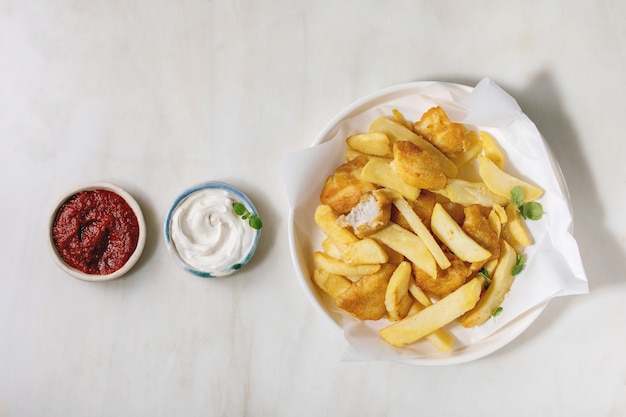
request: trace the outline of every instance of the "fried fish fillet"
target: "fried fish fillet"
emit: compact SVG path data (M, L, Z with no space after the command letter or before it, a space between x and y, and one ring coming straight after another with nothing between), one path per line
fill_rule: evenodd
M467 150L470 144L466 135L467 131L464 125L451 122L445 112L441 107L437 106L430 109L422 115L421 119L413 124L413 130L435 146L448 157L453 157Z
M386 226L390 219L391 213L391 202L381 190L375 190L366 193L361 196L358 204L354 206L348 214L340 216L338 221L341 226L346 226L352 229L355 235L361 239L381 229Z
M398 141L393 143L393 156L392 167L402 180L408 184L421 189L436 190L443 188L447 182L447 178L442 168L439 160L434 151L421 148L412 142L406 141Z
M457 257L446 248L443 249L446 256L451 261L451 266L444 270L438 269L438 273L436 279L418 267L414 265L413 270L416 283L424 292L439 296L445 296L451 293L463 285L470 274L470 270L464 261Z
M360 320L378 320L386 316L385 296L389 280L396 267L390 264L383 264L378 272L370 275L365 275L336 297L335 301L338 307L344 310Z
M358 204L362 195L377 188L375 185L360 179L360 171L367 162L367 157L359 156L354 159L339 166L332 175L326 181L320 195L320 200L322 204L330 205L337 214L347 214L354 206Z
M488 214L484 213L485 208L479 205L472 205L465 207L464 212L465 217L461 228L480 245L492 253L492 257L489 259L497 259L500 254L500 240L498 235L491 225L488 219Z

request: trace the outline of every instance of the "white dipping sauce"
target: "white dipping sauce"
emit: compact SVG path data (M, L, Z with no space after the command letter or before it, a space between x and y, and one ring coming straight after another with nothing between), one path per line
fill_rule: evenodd
M182 260L194 269L214 275L227 275L232 272L229 268L242 262L253 247L257 231L250 226L247 221L236 215L233 211L233 203L240 202L225 190L217 189L205 189L194 192L184 199L175 209L172 215L170 230L172 243Z

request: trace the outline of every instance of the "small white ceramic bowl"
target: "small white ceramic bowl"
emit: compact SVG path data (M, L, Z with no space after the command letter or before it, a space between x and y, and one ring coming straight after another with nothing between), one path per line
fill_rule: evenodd
M220 182L213 181L200 184L190 188L181 193L173 202L167 215L164 226L164 235L166 246L178 264L185 270L199 277L210 278L228 276L242 269L249 261L255 253L260 238L262 225L258 216L258 212L249 198L241 191L231 185ZM208 212L196 213L195 220L186 226L188 234L195 233L194 237L184 236L172 228L183 229L178 227L177 221L186 222L190 215L186 214L180 214L184 207L193 199L206 194L207 190L220 190L228 200L219 214L214 214L221 220L210 220ZM222 223L229 229L226 233L239 229L246 229L244 233L247 237L236 236L236 240L240 243L244 240L243 249L236 249L223 252L226 244L221 241L210 248L203 246L206 242L214 240L208 236L214 231L214 223ZM208 261L201 266L195 265L189 258L197 259L195 252L202 251L210 253L213 258L230 259L224 262ZM245 218L240 214L233 213L232 202L241 204L245 214ZM249 223L248 216L252 216L258 221L257 228L253 228ZM222 255L214 255L213 251L222 249ZM183 241L189 245L183 248ZM241 252L240 256L230 254Z
M116 185L104 182L98 182L81 186L71 190L58 200L51 213L48 224L49 247L52 256L59 268L74 277L84 281L96 282L113 280L121 277L127 273L136 263L140 257L144 248L146 239L146 229L145 222L141 208L134 198L128 192ZM122 267L109 274L89 274L68 265L59 252L55 243L53 232L53 228L55 224L58 212L69 199L80 192L93 190L103 190L110 191L123 198L130 207L135 215L139 226L139 234L137 244L131 256Z

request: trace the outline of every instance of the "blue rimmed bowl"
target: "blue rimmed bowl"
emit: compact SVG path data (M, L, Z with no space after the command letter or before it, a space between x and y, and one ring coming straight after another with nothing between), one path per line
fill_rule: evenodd
M208 278L228 276L242 269L254 255L260 239L262 224L257 210L249 198L240 190L226 183L211 181L194 186L186 190L176 197L169 209L164 226L164 234L166 246L179 266L196 276Z

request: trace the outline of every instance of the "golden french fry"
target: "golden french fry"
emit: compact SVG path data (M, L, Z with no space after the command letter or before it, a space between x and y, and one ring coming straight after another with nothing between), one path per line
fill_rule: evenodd
M340 275L334 274L320 268L316 268L313 272L313 280L317 286L330 296L334 298L349 288L353 283L345 277Z
M492 209L488 215L488 219L489 223L493 229L496 233L498 237L500 237L502 229L501 217L499 215L495 209Z
M460 320L461 324L465 327L472 327L484 323L492 314L497 307L501 305L514 280L514 276L512 274L512 270L516 262L517 255L515 251L506 241L502 241L501 255L495 270L491 275L491 282L489 286L474 308L467 312Z
M384 133L378 132L369 132L365 133L362 133L349 136L346 140L347 143L351 148L356 150L365 154L385 157L386 156L390 156L392 152L390 142L388 138Z
M428 149L434 152L439 160L442 168L448 178L454 178L457 176L458 170L457 166L433 145L411 130L395 121L383 116L376 119L370 126L370 132L383 132L392 141L408 141L412 142L423 149Z
M484 156L493 161L498 168L503 169L505 162L505 156L496 143L493 137L489 134L487 132L481 131L479 135L483 150Z
M460 179L449 179L446 186L447 198L451 201L465 206L473 204L479 204L486 207L491 207L493 204L506 205L509 200L493 192L482 182L472 182Z
M448 333L444 328L440 328L425 336L426 340L428 340L435 348L441 352L447 352L451 350L454 346L454 339L450 333ZM414 302L407 316L411 316L416 314L424 309L426 307L417 302Z
M404 182L395 172L390 165L390 160L379 158L371 158L361 170L361 178L366 181L395 190L407 198L412 201L418 199L421 190Z
M370 238L365 238L346 246L341 259L349 265L368 264L379 264L386 263L389 259L388 254L378 242Z
M385 245L405 256L410 261L433 277L437 277L437 265L432 255L423 242L417 235L405 229L393 222L389 222L387 226L373 234L370 237L381 242Z
M347 162L352 161L358 157L364 157L368 159L372 156L358 151L350 147L347 147L346 152L345 158Z
M380 330L381 336L390 344L397 347L402 347L412 343L448 324L475 306L480 297L482 286L480 279L474 278L449 295L443 298L439 301L425 308L413 316L409 316L386 327Z
M523 191L523 197L525 202L534 200L538 198L543 194L543 190L503 171L492 161L487 157L479 155L477 158L479 163L479 174L486 185L492 192L510 200L512 189L517 186L521 187Z
M321 245L323 252L332 257L337 259L341 259L347 245L337 241L330 238L327 238L322 241Z
M332 239L345 244L355 243L359 240L351 231L338 225L337 220L338 217L331 207L327 205L319 205L316 209L314 216L314 221L327 236Z
M454 346L454 339L444 328L440 328L426 336L426 339L437 349L442 352L450 351ZM409 291L416 300L410 310L408 316L413 315L431 305L431 301L421 289L417 286L412 279L409 287Z
M331 273L348 277L357 276L361 276L375 273L380 269L381 265L375 264L349 265L342 261L334 258L322 252L314 252L313 258L318 267Z
M406 120L405 116L398 110L393 108L392 113L395 121L400 124L408 128L408 129L412 129L412 126L410 122Z
M532 239L528 231L525 223L517 207L510 203L505 209L508 221L504 224L503 233L504 238L513 246L520 247L528 246L532 243Z
M414 280L411 280L411 283L409 285L409 291L418 303L425 307L430 306L432 303L430 299L423 291L419 286L417 286Z
M430 252L441 269L447 269L451 264L441 248L425 225L406 200L402 198L395 198L393 203L404 217L415 233L420 237L424 244Z
M387 288L385 298L385 304L388 314L390 320L396 321L405 317L408 313L413 303L408 291L411 278L412 267L409 262L404 261L397 266L390 278Z
M478 262L486 260L491 256L491 252L481 246L463 231L461 227L454 220L443 207L440 203L435 204L431 220L431 227L433 232L456 256L465 261L470 262Z

